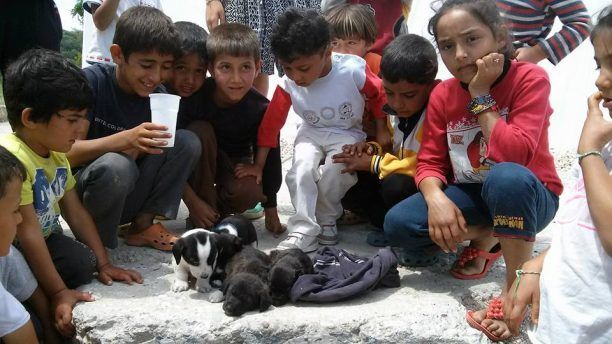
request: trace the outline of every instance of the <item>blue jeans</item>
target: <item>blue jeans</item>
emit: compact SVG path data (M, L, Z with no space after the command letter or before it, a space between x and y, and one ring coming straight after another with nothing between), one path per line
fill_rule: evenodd
M553 218L558 208L558 196L546 188L528 168L515 163L504 162L496 164L490 171L483 184L451 184L443 190L445 194L461 211L468 225L486 225L493 226L494 236L521 239L533 242L536 236ZM384 225L385 236L395 246L403 247L410 251L432 254L440 250L430 238L428 227L428 209L423 195L419 192L394 206L386 215Z

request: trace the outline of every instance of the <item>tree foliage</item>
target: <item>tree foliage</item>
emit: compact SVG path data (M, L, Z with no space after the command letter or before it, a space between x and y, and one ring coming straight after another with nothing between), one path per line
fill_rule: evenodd
M75 30L69 31L63 30L63 37L60 46L60 50L63 56L70 60L74 62L76 66L81 67L82 52L83 32L80 30Z
M84 13L83 4L83 0L77 0L75 3L74 7L72 8L71 13L72 17L77 17L77 18L82 25L83 23L83 17Z

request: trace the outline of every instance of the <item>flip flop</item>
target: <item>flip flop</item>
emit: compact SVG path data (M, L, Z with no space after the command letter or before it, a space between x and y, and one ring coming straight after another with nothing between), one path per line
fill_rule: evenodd
M385 238L384 232L373 231L367 234L366 242L370 245L376 247L384 247L391 246L390 241Z
M468 280L478 279L484 277L490 269L497 259L498 259L502 256L501 245L498 243L488 252L482 250L469 247L464 248L457 260L455 266L460 268L464 267L466 263L478 257L481 257L486 259L485 265L480 273L477 274L467 275L460 273L454 270L450 270L451 275L457 279Z
M487 314L485 318L487 319L504 320L503 311L503 301L499 298L492 298L487 307ZM485 327L480 324L473 318L474 310L468 310L466 314L466 319L468 323L471 327L480 331L486 335L490 340L495 342L505 340L508 338L502 338L497 336L491 332Z
M174 243L179 238L172 233L168 232L166 228L161 223L156 223L143 231L135 234L129 234L125 236L125 243L130 246L145 246L154 248L163 251L171 251Z

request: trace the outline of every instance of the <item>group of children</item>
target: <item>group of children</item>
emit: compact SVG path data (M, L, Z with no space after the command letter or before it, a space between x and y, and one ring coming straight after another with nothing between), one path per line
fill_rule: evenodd
M271 49L284 73L270 101L251 86L261 69L260 43L255 32L241 24L221 24L207 33L194 23L174 22L154 7L131 7L118 18L110 51L114 64L95 64L81 71L55 53L39 49L28 51L7 68L4 91L9 121L14 132L0 139L0 165L1 238L0 256L1 298L0 336L6 343L32 341L37 337L20 300L32 310L46 342L74 334L70 316L75 302L92 300L91 295L73 290L96 276L102 282L143 283L140 273L112 266L104 247L115 248L121 233L127 245L170 250L177 237L154 218L176 218L181 197L187 206L190 226L209 228L228 214L239 213L262 201L266 215L266 228L276 236L285 230L278 217L276 198L282 179L278 136L291 107L303 120L294 143L293 163L285 178L296 213L287 220L288 235L277 247L309 252L338 242L337 220L343 215L343 204L356 204L381 231L370 233L368 243L400 247L399 261L406 266L428 266L436 261L439 251L456 251L459 243L470 240L450 272L459 279L484 277L491 265L503 254L507 270L501 298L492 300L487 309L467 313L468 323L496 341L516 335L527 304L540 302L537 278L542 272L542 324L533 338L546 343L571 335L603 342L611 339L609 312L596 313L586 321L553 315L576 311L572 297L594 306L612 301L609 291L611 264L609 222L610 167L596 156L608 158L611 125L604 121L598 104L612 110L612 13L607 8L591 36L600 73L596 85L600 91L589 100L589 113L577 151L584 176L569 203L582 214L563 223L566 241L554 242L545 262L542 255L530 262L535 235L554 219L563 187L555 169L548 144L550 82L546 73L534 63L514 61L513 45L496 5L488 0L446 0L431 19L428 28L453 79L438 81L436 48L424 38L410 34L399 35L385 49L380 60L369 51L376 33L371 10L363 5L339 5L322 16L317 11L289 9L279 17L271 35ZM149 94L171 92L182 96L174 147L165 148L166 127L150 122ZM563 276L546 267L555 257L568 265ZM570 280L590 281L596 279L602 288L571 287ZM61 213L77 240L64 236L59 220ZM561 245L577 251L571 260L558 251ZM573 231L580 229L587 244L579 246ZM367 122L373 126L368 141ZM579 252L586 245L594 252Z

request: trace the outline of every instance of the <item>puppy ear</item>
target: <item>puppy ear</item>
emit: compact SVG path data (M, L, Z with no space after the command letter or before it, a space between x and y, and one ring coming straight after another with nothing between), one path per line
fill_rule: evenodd
M231 282L232 278L230 276L230 278L223 281L223 289L222 291L225 296L226 294L228 289L231 284Z
M184 242L182 238L175 242L172 248L172 251L177 265L179 264L181 259L184 248Z
M268 291L266 289L262 289L264 290L261 290L259 296L260 296L260 300L259 311L262 312L266 311L271 305L272 301Z
M239 250L242 248L242 239L240 237L236 236L233 239L232 243L238 251Z

